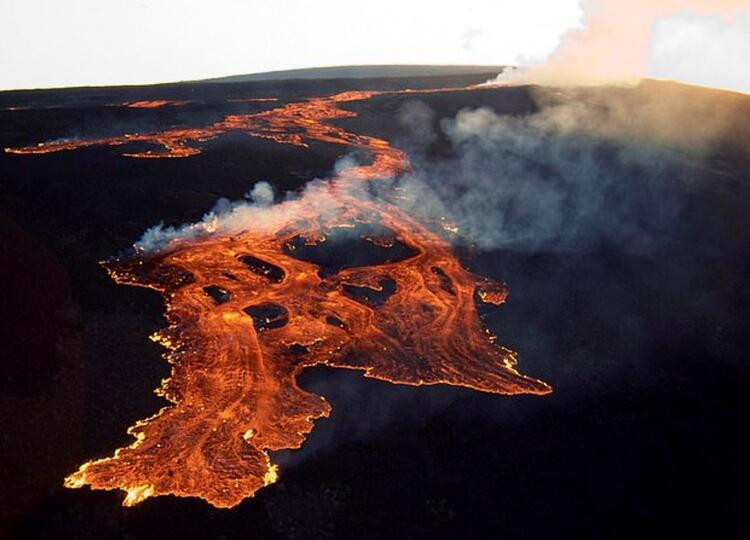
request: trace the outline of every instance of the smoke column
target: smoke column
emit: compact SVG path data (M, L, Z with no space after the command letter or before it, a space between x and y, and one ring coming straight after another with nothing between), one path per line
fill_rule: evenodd
M628 83L644 77L662 78L750 93L750 76L745 64L750 54L750 3L746 0L582 0L583 17L582 26L564 34L558 47L543 64L521 72L498 77L500 81L517 81L544 84L602 84L616 82Z

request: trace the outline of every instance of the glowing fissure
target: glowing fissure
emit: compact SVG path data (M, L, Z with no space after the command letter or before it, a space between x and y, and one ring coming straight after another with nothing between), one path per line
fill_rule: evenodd
M65 480L66 486L124 490L126 506L156 495L197 496L218 507L231 507L277 480L277 469L267 452L301 447L315 420L329 415L330 407L323 397L304 391L297 385L296 376L306 367L319 365L362 370L366 376L408 385L450 384L498 394L546 394L552 390L544 382L517 373L515 353L497 344L479 319L476 302L502 304L508 292L503 284L472 274L462 267L446 238L420 223L394 203L357 196L361 182L393 177L411 169L405 154L381 139L354 134L324 122L356 115L339 107L339 103L370 98L376 92L350 92L288 104L262 113L230 116L208 128L174 130L136 137L164 146L164 151L136 157L180 157L199 150L187 145L234 129L282 143L306 146L309 141L329 142L369 150L372 164L348 168L333 178L308 188L303 196L265 209L265 219L255 220L240 230L173 241L163 249L102 263L117 283L153 288L163 294L169 326L151 337L168 349L165 357L172 365L171 375L156 392L172 404L127 430L137 440L111 457L88 462ZM381 263L330 269L305 254L330 241L339 232L362 230L359 240L384 254L402 248ZM47 145L41 151L53 151L102 144L118 145L134 140L133 136Z

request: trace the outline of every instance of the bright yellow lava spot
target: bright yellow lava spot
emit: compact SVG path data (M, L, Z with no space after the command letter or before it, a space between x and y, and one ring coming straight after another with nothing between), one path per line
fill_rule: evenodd
M263 481L264 479L264 485L267 486L274 483L278 480L278 465L270 465L267 471L264 476Z
M149 339L154 342L160 344L166 348L172 348L172 344L171 340L161 335L161 334L157 332L149 336Z
M133 506L154 494L154 486L149 484L145 485L137 486L128 488L126 497L123 502L123 506Z

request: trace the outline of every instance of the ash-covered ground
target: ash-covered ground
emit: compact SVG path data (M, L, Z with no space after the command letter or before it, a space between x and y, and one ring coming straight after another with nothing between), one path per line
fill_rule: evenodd
M122 157L123 148L103 146L42 155L0 154L0 208L3 290L2 414L0 532L11 538L193 537L254 538L603 538L666 536L738 538L749 536L745 425L750 403L748 260L750 244L750 96L647 81L636 88L550 89L527 87L427 94L390 94L343 105L360 115L337 122L351 132L381 137L407 152L416 171L396 184L414 195L414 212L428 220L444 216L460 226L456 250L469 270L507 282L511 293L506 305L486 310L484 321L502 344L518 352L520 370L554 386L549 396L498 396L444 386L412 388L366 379L356 372L312 367L299 378L303 388L325 396L334 408L330 418L319 421L302 450L277 453L282 478L232 510L216 510L199 499L154 498L132 508L121 508L122 493L63 489L61 480L86 460L107 455L131 441L124 429L165 405L152 391L169 372L160 348L147 337L164 325L160 296L154 291L115 285L97 262L125 250L156 222L175 225L198 220L221 197L238 201L258 181L269 181L278 196L332 174L340 158L365 159L342 146L314 143L307 149L233 133L199 144L201 154L184 159L137 159ZM232 112L260 111L291 101L348 90L459 87L487 80L488 75L437 78L184 84L136 88L83 89L0 93L0 147L24 146L62 138L87 138L209 124ZM155 99L192 100L188 105L150 109L110 106L124 102ZM279 103L229 101L251 97L279 99Z

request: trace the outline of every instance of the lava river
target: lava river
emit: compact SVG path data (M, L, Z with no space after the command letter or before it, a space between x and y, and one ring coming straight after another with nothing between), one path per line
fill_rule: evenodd
M136 441L107 458L87 462L65 480L65 486L124 490L126 506L156 495L197 496L218 507L232 507L278 478L268 452L300 447L317 419L328 416L331 407L323 397L301 390L295 379L306 366L321 365L362 370L366 376L408 385L450 384L498 394L545 394L552 391L547 384L517 372L515 353L497 344L481 323L477 303L502 304L508 292L503 284L472 274L462 267L444 234L421 223L396 203L359 195L363 182L376 182L411 170L406 155L381 139L350 133L326 121L356 115L340 107L340 103L371 98L376 92L349 92L287 104L261 113L228 116L209 127L46 144L5 150L18 153L52 152L96 145L122 145L136 141L153 143L161 149L127 155L135 157L183 157L200 152L199 142L236 130L282 143L306 146L309 141L321 141L364 150L372 156L371 164L346 169L333 178L308 186L303 196L255 211L254 218L221 228L206 222L198 235L175 239L159 250L102 262L115 282L156 289L164 296L168 327L151 337L164 346L173 371L157 392L171 403L154 416L137 422L129 431ZM324 250L336 244L360 255L349 257L326 256Z

